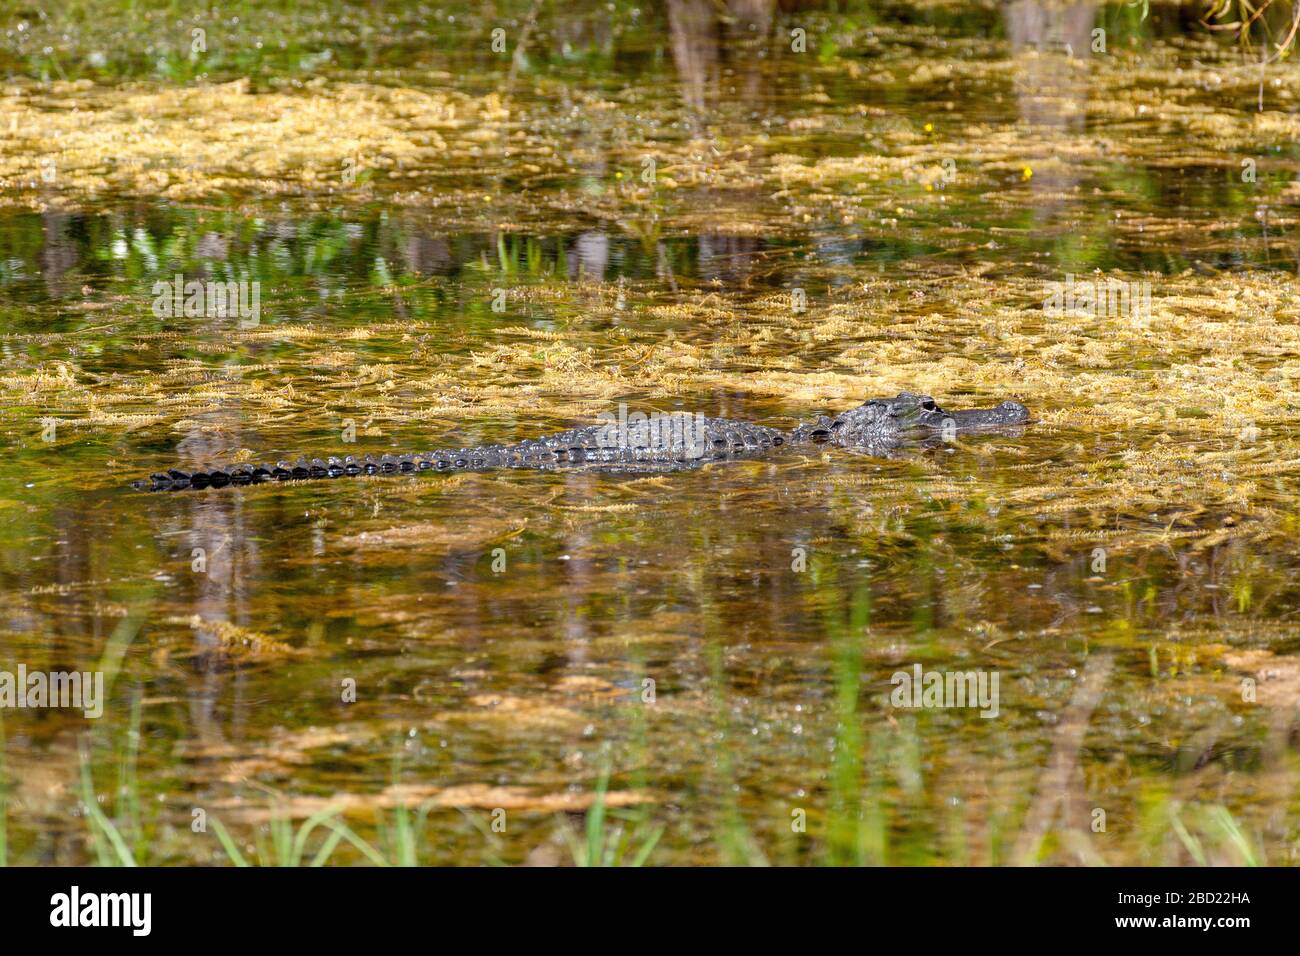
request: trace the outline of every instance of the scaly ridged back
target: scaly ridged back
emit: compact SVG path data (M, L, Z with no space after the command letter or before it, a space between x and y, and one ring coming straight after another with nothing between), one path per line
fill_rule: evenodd
M134 484L142 490L161 491L249 484L278 480L300 480L423 471L478 470L500 468L580 468L593 471L650 472L690 469L711 460L757 456L787 442L787 436L780 430L733 420L700 417L679 419L690 427L666 429L663 435L607 425L572 430L514 444L438 450L425 453L300 460L294 463L282 461L273 466L240 464L190 472L173 469Z

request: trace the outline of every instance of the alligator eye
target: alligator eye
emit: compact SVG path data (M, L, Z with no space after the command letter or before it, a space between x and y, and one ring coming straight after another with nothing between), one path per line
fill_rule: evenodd
M937 409L937 405L933 399L927 399L921 403L921 407L925 410L932 411Z

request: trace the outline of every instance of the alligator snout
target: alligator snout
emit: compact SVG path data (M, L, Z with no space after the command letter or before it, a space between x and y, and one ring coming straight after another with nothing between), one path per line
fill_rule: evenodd
M1006 400L993 408L946 412L942 413L944 422L950 421L959 430L994 428L1024 424L1029 420L1029 410L1022 404L1014 401Z

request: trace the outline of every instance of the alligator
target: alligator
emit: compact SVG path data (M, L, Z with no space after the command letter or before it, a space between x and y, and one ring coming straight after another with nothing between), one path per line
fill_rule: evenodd
M438 450L424 453L282 461L273 466L238 464L195 471L173 469L133 483L138 490L159 491L211 488L275 481L337 478L348 476L503 468L570 469L632 473L686 470L711 461L760 457L783 447L826 445L882 456L907 446L930 443L960 432L1005 428L1026 423L1030 412L1019 402L1005 401L994 408L951 411L941 408L931 396L904 392L893 398L874 399L834 416L820 416L789 431L736 420L679 414L656 417L635 415L594 425L517 443Z

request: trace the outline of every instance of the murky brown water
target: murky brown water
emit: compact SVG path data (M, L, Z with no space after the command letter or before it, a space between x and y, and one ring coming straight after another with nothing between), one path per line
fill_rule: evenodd
M348 39L349 7L322 41L274 17L263 29L298 39L254 62L233 53L248 27L212 27L211 61L97 60L91 27L58 47L59 73L11 39L0 221L0 423L5 463L0 472L0 670L105 670L112 686L99 721L65 710L2 710L9 860L76 863L96 858L81 772L142 861L228 861L214 831L194 832L195 810L223 822L247 856L273 860L276 825L334 806L359 836L396 859L398 807L420 807L420 862L569 861L559 828L589 807L603 779L629 859L662 827L649 862L1090 863L1291 862L1297 840L1293 715L1299 682L1295 548L1300 396L1295 68L1272 68L1257 112L1259 70L1162 9L1013 6L786 14L758 2L727 26L707 3L685 0L650 9L587 7L541 17L516 63L490 52L491 19L450 10ZM405 450L529 437L628 406L744 418L781 425L908 387L958 407L1017 397L1036 413L1023 435L985 435L891 459L800 453L652 478L521 472L349 480L147 496L127 483L171 464ZM175 276L261 283L259 322L155 315L153 285ZM892 675L914 668L999 675L999 712L891 706ZM1068 277L1150 283L1150 314L1046 313L1045 290ZM293 126L294 110L339 127ZM1110 52L1084 54L1103 27ZM333 861L366 859L345 841ZM69 123L69 103L96 121Z

